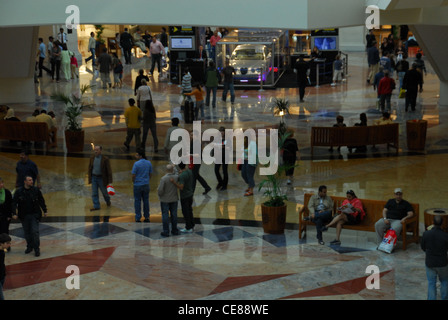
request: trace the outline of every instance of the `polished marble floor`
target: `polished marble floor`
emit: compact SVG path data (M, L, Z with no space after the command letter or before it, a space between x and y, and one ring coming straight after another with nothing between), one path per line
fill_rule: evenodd
M292 300L296 299L347 300L422 300L426 298L426 278L423 253L417 244L411 244L405 252L398 247L393 254L377 252L374 233L343 230L341 247L328 245L335 235L332 228L324 235L325 245L319 245L314 236L314 228L309 229L307 238L299 240L297 230L298 212L303 204L303 193L316 191L319 185L326 184L330 195L341 196L349 189L354 190L360 199L387 199L392 197L394 188L403 187L405 199L420 204L420 232L424 231L423 216L425 208L448 208L448 201L442 185L447 181L448 140L446 135L448 111L438 105L438 80L429 64L423 92L419 97L417 112L405 113L403 100L394 95L392 101L393 120L400 123L400 148L398 157L381 145L363 154L352 154L343 146L340 151L329 152L327 148L317 148L312 160L309 143L311 127L332 125L340 113L349 127L357 122L360 112L366 112L370 123L381 116L375 106L375 91L364 82L367 72L365 53L350 53L349 73L345 82L335 87L329 85L307 88L305 103L299 103L296 88L270 90L238 89L235 105L220 101L220 89L216 109L208 108L202 128L264 128L278 123L280 119L272 116L271 107L274 98L287 98L291 104L291 114L285 117L286 124L294 129L301 156L292 184L282 186L288 197L287 229L284 235L270 235L262 233L260 203L264 200L263 191L256 191L254 197L244 197L244 182L234 165L229 168L230 181L227 191L215 191L216 180L212 166L202 165L201 174L214 190L202 196L203 189L198 183L194 199L194 214L197 224L194 233L166 238L161 237L161 212L156 190L168 159L167 155L153 152L152 139L148 137L147 153L155 168L150 191L151 223L134 224L131 172L134 150L132 142L130 152L124 148L125 128L123 113L129 98L133 96L133 82L140 68L149 71L149 59L135 57L132 66L125 66L123 88L102 89L89 64L81 67L79 79L54 83L45 75L36 86L36 102L28 104L10 104L19 118L24 119L37 107L55 112L59 126L58 147L47 151L41 146L32 147L30 158L38 164L49 215L41 221L41 256L24 255L25 244L20 224L11 224L12 250L6 256L8 274L4 296L10 300L30 299L179 300ZM52 101L50 95L56 92L74 93L81 84L95 84L94 88L84 96L93 107L84 111L82 122L87 136L84 151L77 154L67 154L63 134L63 106ZM92 152L92 145L103 145L103 152L111 158L116 195L112 196L112 206L107 208L104 201L97 217L91 213L90 187L87 183L88 158ZM157 111L159 141L163 141L172 117L180 115L178 85L155 73L150 82ZM11 190L15 181L15 166L20 148L2 140L0 147L0 175ZM406 120L423 119L428 121L426 148L420 152L408 151L406 141ZM79 266L81 275L80 290L66 289L66 268L70 265ZM381 273L381 288L376 290L365 289L368 265L377 265ZM262 178L257 172L255 178L258 183ZM184 221L179 209L180 225ZM191 128L182 122L180 127Z

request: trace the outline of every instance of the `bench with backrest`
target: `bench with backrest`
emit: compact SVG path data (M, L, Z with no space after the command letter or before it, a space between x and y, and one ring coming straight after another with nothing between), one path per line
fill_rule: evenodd
M36 142L46 142L46 148L55 147L57 146L57 128L53 128L49 130L47 124L43 122L30 122L8 121L4 120L0 122L0 139L11 140L15 141ZM49 137L52 132L53 138Z
M396 149L398 155L399 143L399 126L398 122L393 124L366 126L342 127L312 127L311 136L311 154L313 157L314 151L314 147L319 146L339 147L342 146L353 147L369 145L387 144L387 148L392 147Z
M380 200L360 199L363 205L366 215L360 223L355 225L350 225L344 224L342 228L353 230L375 232L375 225L377 221L383 217L382 215L384 207L387 201ZM419 204L411 203L414 210L414 214L412 218L406 220L402 230L402 234L403 250L406 250L407 244L410 242L418 243L419 239ZM307 192L304 197L304 206L299 212L299 239L302 239L304 233L307 225L314 225L313 222L304 220L309 214L308 204L312 194ZM334 202L333 213L334 215L338 209L346 198L345 197L331 196ZM410 237L407 236L411 233Z

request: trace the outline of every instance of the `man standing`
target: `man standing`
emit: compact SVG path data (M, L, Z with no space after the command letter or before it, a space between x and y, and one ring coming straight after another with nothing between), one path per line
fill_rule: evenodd
M395 198L388 200L383 210L383 218L377 221L375 225L375 229L377 234L377 240L378 246L382 241L385 233L388 229L392 228L396 232L397 238L401 233L402 229L402 225L406 219L413 217L413 209L411 204L407 201L403 199L403 194L401 188L397 188L394 190Z
M150 51L152 62L150 71L150 75L154 75L153 74L156 62L157 63L159 76L160 76L161 72L161 56L165 54L164 47L161 42L156 39L156 37L153 37L150 46Z
M193 204L193 181L194 179L192 171L183 163L180 163L178 166L180 170L179 173L178 182L173 178L170 179L170 182L176 186L180 191L180 199L182 211L185 221L185 228L179 230L184 233L193 233L194 223L192 204Z
M43 38L39 38L38 40L39 44L39 63L38 65L39 69L39 73L38 77L42 77L42 69L46 71L47 73L51 74L51 70L45 67L43 64L46 57L46 47L43 41Z
M95 54L96 46L95 33L91 31L88 46L88 50L91 54L91 56L85 59L86 65L88 61L92 60L92 66L95 66Z
M379 51L377 47L377 43L376 40L372 40L372 45L371 47L367 49L368 63L369 67L369 71L367 81L368 84L372 84L374 76L378 73L379 63L380 59L379 55Z
M235 71L234 67L230 65L228 60L226 60L226 65L224 69L223 67L222 73L223 79L224 77L223 86L222 101L224 102L226 101L227 93L230 89L231 103L234 104L235 100L234 81L234 77Z
M413 63L411 69L406 72L403 79L403 87L406 91L405 102L405 111L407 112L410 105L412 111L415 111L417 101L418 92L423 92L423 78L422 73L417 70L417 64Z
M160 41L165 50L165 54L168 54L168 36L166 32L166 28L162 26L160 36Z
M111 206L110 197L107 191L107 186L113 182L112 173L109 158L106 156L102 155L102 146L94 146L94 155L92 155L89 162L88 171L88 183L92 185L92 199L94 207L89 210L91 211L100 210L100 206L98 189L100 189L106 203L109 208Z
M436 285L438 276L441 284L440 292L441 291L441 300L448 300L448 258L447 254L448 248L448 233L444 232L441 228L443 220L440 215L435 215L433 220L434 226L433 228L423 233L421 244L421 248L426 254L425 262L427 279L428 281L428 291L427 300L437 300L437 289Z
M58 41L62 44L66 44L68 42L67 38L67 34L65 33L63 28L60 28L60 32L57 35Z
M172 141L170 140L171 134L174 130L179 129L179 118L175 117L171 119L171 124L173 125L169 128L168 129L166 133L164 145L164 150L167 155L169 155L171 151L171 149L180 141Z
M132 179L134 186L133 190L134 194L135 222L140 222L142 216L141 213L141 204L143 201L143 210L144 222L150 222L149 217L150 212L149 203L150 179L152 171L152 165L150 161L146 159L144 150L139 149L135 156L137 160L134 164L132 170Z
M25 254L29 253L34 249L36 257L40 256L39 222L42 216L42 211L44 212L44 216L47 216L47 209L45 201L39 188L34 187L34 182L32 177L26 176L23 181L23 185L14 193L13 202L13 210L14 214L12 218L17 219L17 215L21 221L27 245L27 249L25 250ZM17 209L18 215L16 213Z
M141 109L135 106L135 100L132 98L128 99L129 107L125 109L124 115L126 123L127 129L127 135L124 144L127 150L129 150L130 145L129 145L133 137L135 137L136 148L139 148L141 145L141 125L142 113Z
M103 53L99 56L98 60L99 68L103 90L107 88L107 83L111 88L111 83L110 72L112 69L112 58L107 52L107 48L103 48Z
M310 199L308 204L309 216L304 218L304 220L314 222L316 225L318 244L324 245L325 243L322 237L322 233L325 223L330 221L332 217L333 205L333 201L331 197L327 195L327 188L324 184L318 188L318 195L313 195Z
M177 228L177 218L178 196L178 189L175 184L170 181L173 180L176 184L178 181L178 176L174 172L174 167L171 163L166 166L166 174L161 178L160 183L158 187L158 194L161 205L162 217L163 231L161 235L168 238L170 231L169 225L171 221L171 235L178 235L179 231Z
M131 52L133 45L133 39L131 35L129 33L127 28L125 28L123 33L120 36L120 46L122 47L125 59L125 63L127 64L131 64Z
M297 60L294 67L297 77L297 81L299 89L300 102L304 102L305 89L307 85L308 81L308 77L310 70L309 63L305 62L303 57L301 54Z
M15 187L18 188L23 186L23 182L26 176L30 176L34 182L32 183L37 182L37 188L41 189L40 177L37 165L29 159L29 152L25 150L20 153L20 161L17 162L16 169L17 176L16 177L16 183Z

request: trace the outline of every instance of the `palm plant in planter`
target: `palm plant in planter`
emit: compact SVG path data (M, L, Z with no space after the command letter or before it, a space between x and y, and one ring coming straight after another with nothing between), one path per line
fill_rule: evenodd
M80 94L73 94L69 95L62 93L57 93L52 95L51 99L55 101L62 102L65 104L65 112L64 112L67 123L65 131L65 135L67 150L69 152L79 152L83 151L84 147L84 132L81 125L79 118L84 108L88 107L88 105L84 103L83 98L84 93L93 87L90 85L82 85L80 89Z
M265 233L274 234L283 234L286 222L286 217L287 207L285 201L287 201L287 196L282 189L282 178L284 174L291 166L283 165L279 165L277 172L271 175L266 175L264 181L263 179L259 185L259 192L265 187L264 195L268 197L268 200L261 204L263 228ZM279 134L279 149L282 149L284 142L290 133Z
M275 98L272 108L274 116L281 116L281 120L279 126L279 136L285 135L286 131L286 124L283 117L287 115L289 115L289 110L290 104L289 106L289 101L285 99L281 99Z

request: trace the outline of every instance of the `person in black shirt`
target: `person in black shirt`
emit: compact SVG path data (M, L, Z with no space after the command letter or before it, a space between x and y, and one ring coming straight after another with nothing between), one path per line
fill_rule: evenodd
M5 300L4 297L3 292L3 288L5 281L6 276L5 255L5 250L9 251L10 247L11 238L8 234L4 233L0 234L0 300Z
M123 33L120 36L120 45L123 49L126 64L131 64L131 51L134 44L134 43L131 33L130 35L127 28L125 28Z
M375 228L377 235L377 241L379 245L383 241L384 234L387 230L391 228L396 232L397 237L399 236L402 230L402 223L407 219L412 217L414 213L412 205L407 201L403 199L403 193L401 188L397 188L394 190L395 198L388 200L383 210L383 218L376 222Z
M23 186L14 193L13 200L13 218L15 219L19 218L21 221L27 245L27 249L25 250L25 254L29 253L34 249L36 257L40 256L39 222L42 216L42 210L47 217L47 209L45 201L39 188L33 186L33 178L29 176L26 176L23 182ZM16 215L16 210L18 211L18 215Z
M417 69L417 64L413 63L412 68L405 73L403 80L402 89L406 89L405 104L405 111L407 112L410 105L412 111L415 111L417 100L418 92L423 92L423 78L421 73Z
M434 226L429 230L424 232L422 237L421 246L422 250L426 252L425 262L428 285L428 291L427 300L437 300L437 290L436 285L438 276L441 284L441 300L448 300L448 254L447 256L448 248L448 233L444 232L441 228L443 221L441 215L436 215L433 220Z
M139 70L139 74L136 78L134 86L134 94L136 97L138 88L142 85L141 80L143 79L149 82L149 77L145 75L144 74L144 70L142 69Z
M308 81L308 77L310 68L309 63L305 62L303 56L299 56L299 57L295 64L294 68L297 75L297 81L299 89L300 101L300 102L304 102L305 89L307 85Z
M285 173L288 178L287 183L289 186L292 182L294 171L295 164L298 158L298 154L299 150L298 146L297 141L294 137L294 132L291 128L286 132L290 134L285 140L283 146L283 162L287 167L287 171L286 169Z

